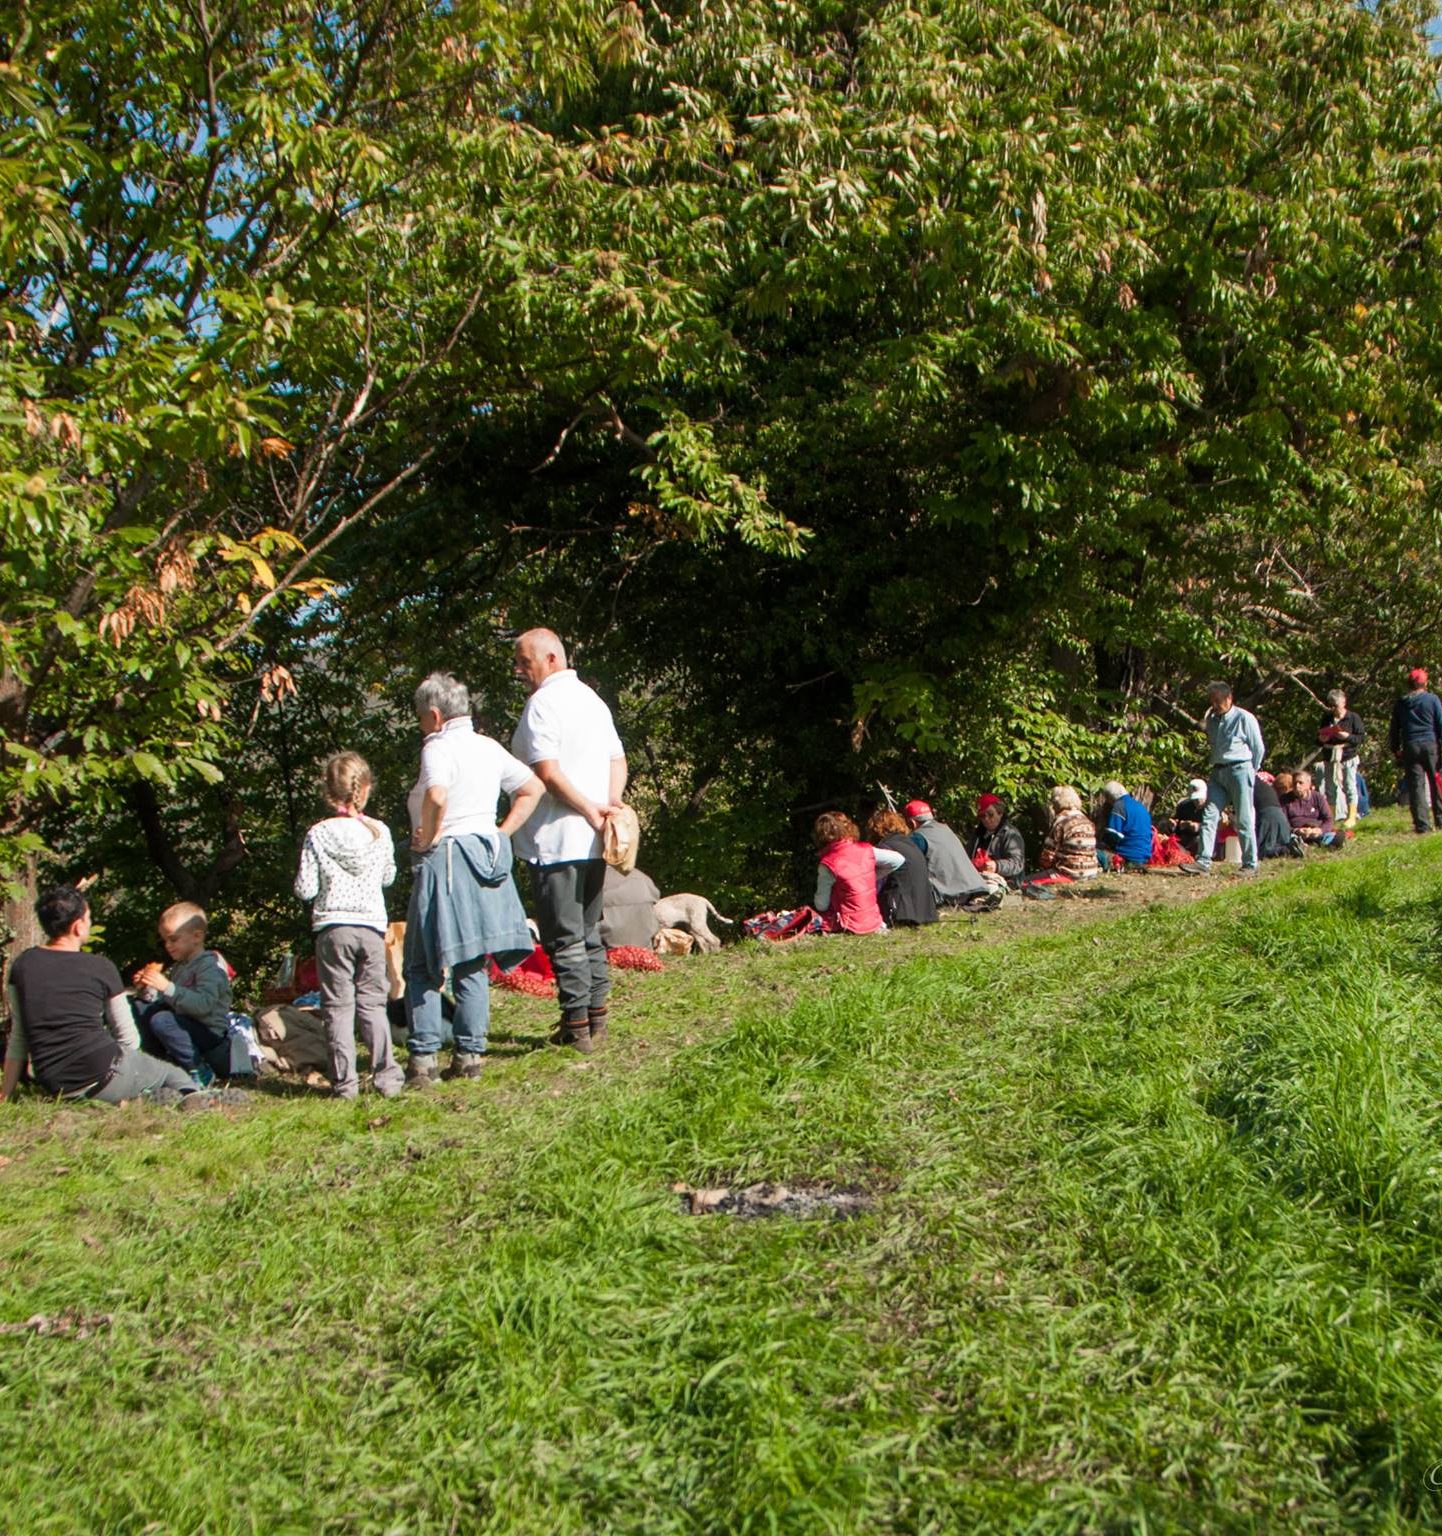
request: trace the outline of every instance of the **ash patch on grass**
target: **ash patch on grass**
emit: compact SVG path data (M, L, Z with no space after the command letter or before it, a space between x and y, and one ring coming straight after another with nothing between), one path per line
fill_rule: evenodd
M724 1214L746 1219L782 1216L805 1218L817 1216L849 1217L871 1209L875 1197L859 1189L793 1188L786 1185L763 1182L741 1188L695 1188L679 1183L672 1186L680 1201L682 1212L691 1215Z

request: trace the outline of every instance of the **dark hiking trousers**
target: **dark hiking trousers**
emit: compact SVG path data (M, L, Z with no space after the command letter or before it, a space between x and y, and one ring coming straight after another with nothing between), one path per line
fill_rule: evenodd
M1407 781L1409 800L1415 831L1425 831L1431 828L1431 811L1434 795L1434 778L1438 764L1437 742L1433 741L1408 741L1403 744L1402 762Z
M591 1009L605 1005L611 986L605 947L600 930L605 863L600 858L582 861L532 866L540 939L555 972L562 1018L568 1022L585 1023Z

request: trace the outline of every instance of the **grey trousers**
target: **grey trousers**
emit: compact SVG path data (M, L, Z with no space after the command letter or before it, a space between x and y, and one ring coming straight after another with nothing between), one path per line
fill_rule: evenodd
M532 866L540 939L555 972L562 1016L567 1022L585 1022L590 1009L605 1006L612 985L600 925L605 864L601 859Z
M197 1082L182 1068L139 1051L124 1051L109 1082L89 1097L112 1105L140 1097L147 1097L158 1089L170 1089L183 1093L197 1092Z
M378 1088L403 1084L403 1073L394 1056L386 1005L388 990L383 934L373 929L349 924L323 928L316 936L316 956L322 1016L328 1040L331 1083L338 1098L355 1098L359 1092L355 1038L359 1033L370 1055L373 1080Z

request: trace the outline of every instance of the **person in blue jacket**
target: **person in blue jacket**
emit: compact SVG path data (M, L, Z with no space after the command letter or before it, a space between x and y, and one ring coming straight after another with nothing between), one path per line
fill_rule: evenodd
M1431 814L1438 763L1439 743L1442 739L1442 702L1428 687L1428 672L1416 667L1409 674L1409 691L1395 701L1389 729L1389 747L1404 771L1415 833L1426 833L1432 830Z
M1119 781L1112 780L1103 785L1102 792L1107 819L1103 834L1104 846L1121 857L1128 872L1144 869L1150 860L1153 847L1153 822L1147 807L1129 793Z

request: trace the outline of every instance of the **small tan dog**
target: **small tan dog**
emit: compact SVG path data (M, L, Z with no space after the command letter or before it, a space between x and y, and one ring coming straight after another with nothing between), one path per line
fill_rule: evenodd
M707 922L708 914L723 924L732 925L734 920L724 916L704 897L688 893L665 896L655 903L654 913L662 929L683 928L693 936L699 949L704 952L714 952L721 947L720 939L712 932Z

